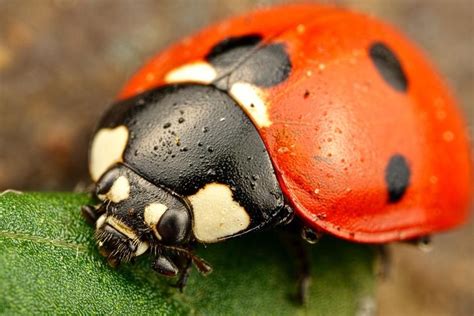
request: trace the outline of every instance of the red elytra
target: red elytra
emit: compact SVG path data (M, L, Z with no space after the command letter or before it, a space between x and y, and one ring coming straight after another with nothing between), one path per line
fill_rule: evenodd
M317 5L289 5L258 11L221 22L185 39L157 55L134 76L118 96L123 99L151 88L166 84L165 75L182 65L201 61L215 44L226 38L258 33L268 42L284 44L293 67L288 79L275 87L264 89L265 100L272 125L258 129L273 162L282 190L298 216L310 227L353 241L376 243L414 238L453 227L466 221L472 189L472 173L468 138L466 128L453 97L440 77L420 50L393 28L371 17L337 8ZM394 89L383 77L370 57L369 46L381 41L395 52L408 83L405 91ZM388 160L395 155L402 155L407 161L410 173L409 184L401 200L389 202L385 177Z

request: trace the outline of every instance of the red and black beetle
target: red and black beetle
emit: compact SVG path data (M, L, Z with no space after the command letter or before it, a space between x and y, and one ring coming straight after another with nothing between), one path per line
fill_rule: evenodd
M98 206L85 206L82 211L96 226L96 236L100 249L113 265L149 251L156 257L153 268L162 274L173 275L185 271L192 260L203 273L210 269L206 263L192 254L190 246L195 243L213 243L254 231L287 223L296 215L310 229L357 242L378 243L413 239L457 226L466 220L471 189L471 170L467 132L454 99L437 73L419 50L393 28L371 17L336 8L316 5L289 5L254 12L219 23L179 42L156 56L132 78L99 124L90 148L90 173L96 184L96 194L101 202Z

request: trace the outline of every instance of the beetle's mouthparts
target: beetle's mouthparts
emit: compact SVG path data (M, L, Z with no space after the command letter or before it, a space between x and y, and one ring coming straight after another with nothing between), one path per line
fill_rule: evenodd
M120 232L112 226L108 224L104 224L96 230L96 234L97 243L99 247L99 251L102 256L106 257L109 264L114 267L119 265L123 261L127 262L131 260L135 255L139 247L139 241L131 239Z

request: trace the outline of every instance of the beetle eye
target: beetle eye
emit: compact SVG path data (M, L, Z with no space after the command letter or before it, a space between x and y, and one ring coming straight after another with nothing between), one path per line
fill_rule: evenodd
M185 209L168 209L163 215L158 223L156 227L158 232L161 237L163 242L169 244L179 244L185 242L189 239L189 235L191 224L191 218L189 212Z
M114 182L119 176L120 175L119 170L115 168L104 174L99 180L96 185L96 194L99 195L103 195L107 193L111 188Z

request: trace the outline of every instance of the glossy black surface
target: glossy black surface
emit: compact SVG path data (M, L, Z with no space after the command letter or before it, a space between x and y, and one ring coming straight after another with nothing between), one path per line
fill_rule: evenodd
M183 84L161 87L115 104L105 116L99 127L114 127L125 124L130 132L129 140L124 156L124 163L153 184L163 186L184 197L194 194L208 183L216 182L228 185L236 201L247 210L252 220L248 230L268 222L279 213L284 204L283 196L266 149L255 127L249 118L228 94L214 87L190 84Z
M173 262L172 260L167 257L163 255L161 255L154 261L153 266L152 266L154 270L163 275L171 277L171 276L175 276L178 274L179 270Z
M191 216L189 212L184 212L180 209L174 208L170 208L163 214L157 226L157 230L161 237L163 243L173 245L180 244L188 240L189 231L191 228Z

